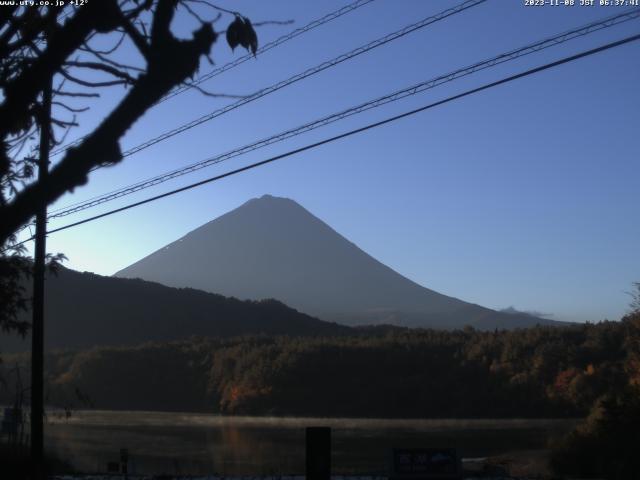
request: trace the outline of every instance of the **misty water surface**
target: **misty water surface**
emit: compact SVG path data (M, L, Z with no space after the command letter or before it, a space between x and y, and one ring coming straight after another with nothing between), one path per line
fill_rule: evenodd
M70 462L78 470L84 472L105 472L107 461L118 461L120 448L127 448L130 453L132 470L137 473L203 474L214 473L225 475L258 474L292 474L304 472L305 426L332 426L332 460L334 473L386 473L388 456L391 448L412 446L457 447L464 457L480 457L517 451L544 448L550 437L568 431L576 422L569 420L455 420L451 419L421 420L333 419L238 417L174 413L85 411L75 412L69 420L51 414L45 431L47 449Z

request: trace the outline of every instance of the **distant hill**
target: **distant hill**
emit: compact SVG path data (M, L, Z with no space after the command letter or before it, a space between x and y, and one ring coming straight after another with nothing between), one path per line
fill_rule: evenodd
M202 226L115 274L119 277L142 278L175 287L190 287L245 299L276 298L299 310L319 318L348 325L385 324L413 327L457 328L469 325L482 329L529 327L537 324L552 325L561 323L518 312L499 312L435 292L408 279L370 256L292 200L267 195L247 202L238 208Z
M268 334L326 336L349 333L349 328L319 320L298 312L275 300L243 301L192 289L179 289L137 279L123 279L78 272L62 268L57 277L51 276L46 280L45 335L45 349L78 348L102 345L133 345L148 341L171 341L196 336L213 336L226 337L242 335ZM10 336L3 332L0 336L0 352L26 350L30 348L29 337L25 341L14 335Z

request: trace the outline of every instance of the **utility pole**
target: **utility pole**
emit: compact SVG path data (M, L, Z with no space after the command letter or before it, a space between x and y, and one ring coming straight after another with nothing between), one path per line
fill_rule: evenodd
M44 410L44 353L44 297L47 205L45 197L43 195L36 216L36 231L35 235L32 318L31 387L31 411L30 415L31 437L31 458L34 480L38 480L44 477L44 449L43 432ZM40 137L38 171L38 182L46 188L48 175L51 125L52 77L43 90L40 120Z

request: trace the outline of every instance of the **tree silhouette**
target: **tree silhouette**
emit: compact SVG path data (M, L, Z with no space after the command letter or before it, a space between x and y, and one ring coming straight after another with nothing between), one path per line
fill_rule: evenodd
M86 2L83 6L45 7L10 5L0 9L0 145L0 256L0 328L24 330L25 325L16 323L16 311L24 307L19 278L30 270L19 257L22 251L14 246L16 235L30 220L42 204L50 204L67 192L87 183L89 174L95 167L116 164L122 160L119 141L131 126L149 109L172 89L188 82L195 74L203 57L209 58L211 48L218 38L213 24L223 16L230 17L227 35L230 47L241 45L255 53L257 38L250 21L238 13L221 8L205 0L101 0ZM116 86L123 86L127 89L123 97L94 129L71 147L66 149L52 168L45 183L34 179L34 166L37 160L31 152L36 141L35 134L42 128L49 128L51 148L61 144L72 127L78 125L77 117L89 108L85 104L104 90ZM189 39L179 39L171 30L176 14L189 16L199 24ZM43 91L53 81L53 118L43 118ZM118 56L122 48L133 48L137 53L137 64L123 63ZM206 19L198 10L210 13L212 18Z
M118 142L128 129L151 107L172 89L194 75L203 56L207 57L218 36L212 25L223 13L234 16L228 31L233 34L229 41L231 46L243 45L255 52L257 38L249 20L236 13L200 1L220 13L208 22L192 9L193 0L130 0L119 3L115 0L102 0L98 2L88 2L68 16L58 7L37 8L11 6L0 11L0 87L4 96L0 108L0 180L2 188L0 200L0 244L4 244L18 228L28 222L41 202L51 203L65 193L87 182L88 174L95 166L118 163L122 158ZM95 89L123 85L128 88L128 92L99 125L78 144L66 151L63 157L53 168L47 186L36 181L27 184L33 174L30 157L20 160L11 154L21 149L40 125L40 96L48 82L55 77L61 81L54 89L54 95L61 98L97 96ZM180 7L200 21L200 27L186 40L179 39L172 33L171 24ZM142 59L141 65L127 65L114 60L113 54L127 41L134 46ZM93 39L110 34L116 42L113 48L101 50L91 45ZM54 127L65 130L75 125L75 121L58 117L53 119ZM78 109L57 100L57 106L71 113L80 113ZM81 78L88 71L108 77L98 80ZM70 91L68 85L83 87L82 91ZM53 131L52 143L60 144Z

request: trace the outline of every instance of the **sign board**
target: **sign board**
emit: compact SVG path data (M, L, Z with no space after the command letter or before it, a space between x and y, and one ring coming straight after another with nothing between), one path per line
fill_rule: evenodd
M393 449L391 461L391 469L390 478L397 480L440 479L457 479L461 478L461 462L455 449L449 448L402 448L398 449Z

